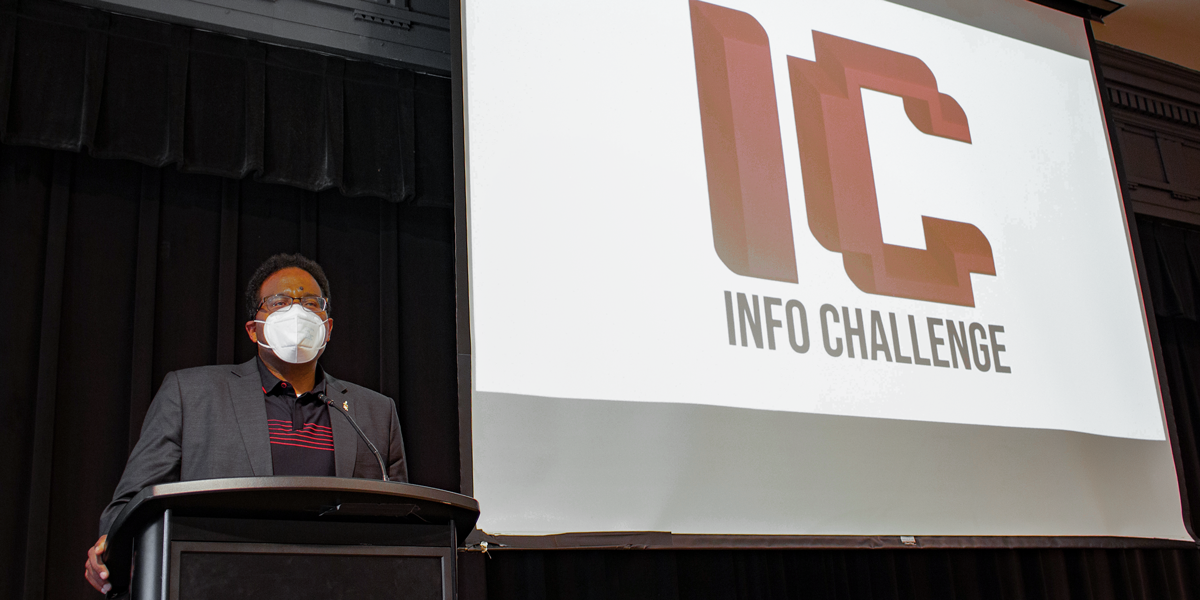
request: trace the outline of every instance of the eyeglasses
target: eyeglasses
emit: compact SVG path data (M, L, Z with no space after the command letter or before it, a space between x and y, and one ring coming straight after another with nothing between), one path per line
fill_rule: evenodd
M314 312L325 312L329 303L325 298L318 296L291 297L291 296L280 294L264 298L260 303L259 310L270 313L283 309L295 303L299 303L302 307Z

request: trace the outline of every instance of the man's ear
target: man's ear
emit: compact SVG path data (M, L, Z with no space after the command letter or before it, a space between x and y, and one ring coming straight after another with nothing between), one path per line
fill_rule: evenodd
M257 321L252 320L245 322L245 329L247 333L250 340L256 344L258 343L257 336Z
M326 327L326 343L328 343L331 338L331 334L333 326L333 318L328 318L325 323Z

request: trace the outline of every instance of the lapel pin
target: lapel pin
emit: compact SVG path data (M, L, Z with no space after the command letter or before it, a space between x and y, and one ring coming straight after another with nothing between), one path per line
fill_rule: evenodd
M343 408L345 412L348 412L349 408L348 407L348 401L344 401L343 404Z

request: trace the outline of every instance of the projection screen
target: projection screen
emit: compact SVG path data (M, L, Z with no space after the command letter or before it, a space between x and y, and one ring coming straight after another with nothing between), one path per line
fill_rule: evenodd
M713 0L578 2L464 0L462 6L473 372L472 429L474 494L483 509L478 528L497 536L629 531L724 535L1119 536L1188 540L1130 240L1082 19L1019 0Z

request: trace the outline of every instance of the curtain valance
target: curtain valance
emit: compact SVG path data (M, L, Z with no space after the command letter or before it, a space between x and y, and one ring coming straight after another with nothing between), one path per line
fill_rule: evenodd
M449 180L452 167L448 140L434 140L427 150L439 156L419 158L418 120L449 121L448 83L440 78L388 67L59 3L29 0L0 2L0 142L90 153L94 157L130 159L153 167L174 164L182 171L241 179L249 174L263 182L284 184L315 191L336 187L347 196L375 196L397 201L450 206ZM420 100L432 88L446 88L441 102ZM417 193L430 182L439 194Z

